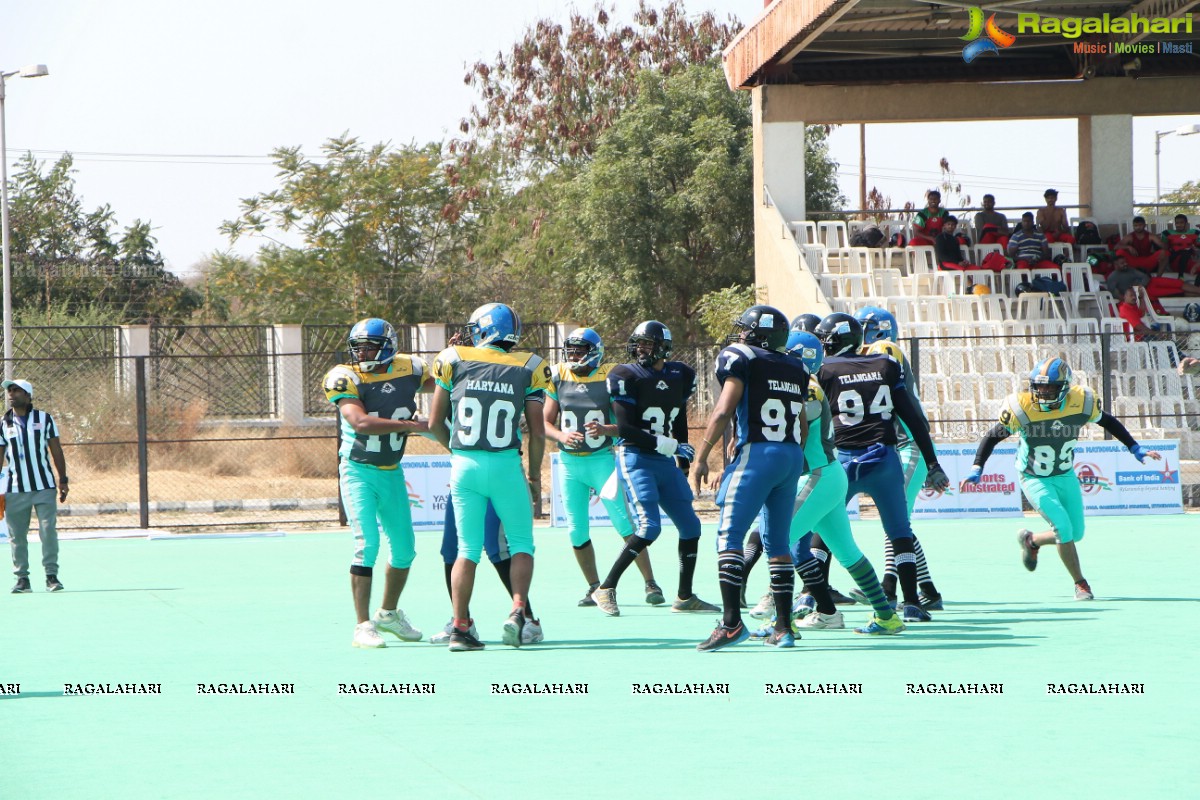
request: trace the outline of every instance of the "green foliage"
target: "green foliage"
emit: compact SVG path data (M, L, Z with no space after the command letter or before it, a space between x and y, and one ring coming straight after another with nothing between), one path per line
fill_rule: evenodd
M176 322L187 318L199 303L199 298L166 269L149 223L138 220L118 234L114 212L106 205L87 213L75 189L73 159L68 153L46 169L28 153L19 160L11 182L12 284L14 315L25 313L32 319L73 318L103 312L101 316L122 323Z
M573 182L557 222L570 225L574 235L562 237L562 262L576 278L575 315L610 331L624 330L640 319L657 318L672 328L677 341L695 340L702 333L695 319L700 298L710 291L753 280L751 187L752 151L749 95L729 91L718 63L708 63L667 76L649 69L639 74L638 97L601 139L594 158Z
M1164 193L1160 202L1167 205L1163 205L1157 208L1143 207L1138 210L1138 214L1150 218L1157 216L1166 217L1173 217L1179 214L1183 214L1188 217L1189 223L1194 227L1200 224L1200 181L1185 181L1180 188L1172 192Z
M399 324L439 318L445 313L451 289L457 284L465 259L465 231L469 229L469 219L452 226L446 213L451 193L438 144L393 148L383 143L368 147L345 135L325 142L320 159L304 158L297 147L279 148L272 154L279 169L280 187L243 200L241 215L220 227L233 243L248 235L269 240L253 260L221 254L213 259L209 276L213 286L228 294L236 314L246 320L305 323L334 322L375 315ZM281 233L300 237L301 246L290 246L275 238Z
M829 127L816 125L805 127L805 204L808 212L819 211L832 211L844 208L848 201L840 192L837 173L839 165L830 155L828 143Z
M757 293L755 287L736 285L706 293L698 303L698 318L700 326L711 342L722 342L733 329L733 323L746 309L757 303Z

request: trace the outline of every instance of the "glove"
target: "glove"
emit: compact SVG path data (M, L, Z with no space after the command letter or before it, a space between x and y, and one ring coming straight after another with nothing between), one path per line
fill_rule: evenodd
M677 448L675 453L676 457L681 458L689 462L694 461L696 452L694 446L686 443L677 444Z
M1127 449L1140 463L1144 463L1149 451L1140 444L1136 444Z
M978 465L974 465L969 474L964 480L965 483L978 484L980 480L982 472L982 467Z
M938 491L944 491L950 484L949 478L940 464L935 463L929 466L927 478L925 484L926 486Z
M659 435L655 435L656 445L656 451L660 454L666 456L671 456L675 455L679 447L678 441L672 438Z

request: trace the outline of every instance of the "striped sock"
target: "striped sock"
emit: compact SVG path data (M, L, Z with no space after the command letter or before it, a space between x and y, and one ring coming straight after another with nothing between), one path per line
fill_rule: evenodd
M929 598L936 598L940 595L932 581L927 562L923 549L918 539L914 535L914 554L916 558L916 575L918 584L922 592Z
M909 538L897 539L894 543L896 551L896 566L905 605L919 605L916 575L915 555L912 551L912 540Z
M742 551L745 561L744 574L744 579L748 579L749 575L760 558L762 554L762 544L760 532L755 528L747 538Z
M718 563L719 583L724 609L723 624L730 628L736 627L740 619L740 596L744 577L745 561L741 551L723 551L718 556Z
M836 612L836 607L832 600L829 589L821 568L821 562L815 557L803 563L795 566L796 574L800 576L808 593L815 599L817 610L826 614L832 614Z
M790 629L792 595L794 590L794 580L792 566L788 563L777 563L769 562L771 592L773 596L776 612L776 621L775 630L786 631Z
M847 570L857 585L868 599L877 617L885 620L894 616L894 612L887 601L874 569L868 559L864 556Z

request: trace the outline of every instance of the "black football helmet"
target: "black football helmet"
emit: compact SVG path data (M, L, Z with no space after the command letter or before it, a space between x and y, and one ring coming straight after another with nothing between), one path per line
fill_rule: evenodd
M734 322L734 332L730 338L731 342L736 341L774 351L785 352L788 336L788 319L781 311L768 305L755 305L743 312Z
M807 313L797 316L792 322L790 330L795 331L802 331L814 333L822 318L815 314Z
M861 323L850 314L839 312L834 312L825 317L817 327L814 333L823 343L824 352L827 357L846 355L852 355L858 352L863 343L864 335Z
M672 338L670 330L661 322L654 320L649 320L638 324L630 336L627 347L631 358L644 367L652 367L657 361L668 359L672 352ZM649 352L645 353L640 352L639 345L647 342L652 344Z

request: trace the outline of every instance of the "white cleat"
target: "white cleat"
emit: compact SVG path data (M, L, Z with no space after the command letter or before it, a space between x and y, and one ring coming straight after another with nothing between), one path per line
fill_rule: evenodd
M386 646L385 642L376 629L374 622L367 621L356 625L352 643L353 647L370 649L381 648Z
M529 620L527 619L524 627L521 632L521 641L522 645L533 644L544 642L544 637L540 621Z
M769 592L763 594L755 606L749 612L749 616L756 619L768 619L775 614L775 607L773 595Z
M836 611L832 614L825 614L820 612L814 611L795 624L797 628L811 630L834 629L845 629L844 617L841 611Z
M376 612L373 621L376 629L393 635L405 642L416 642L421 640L423 632L413 627L403 611L399 609L388 611L381 609Z

